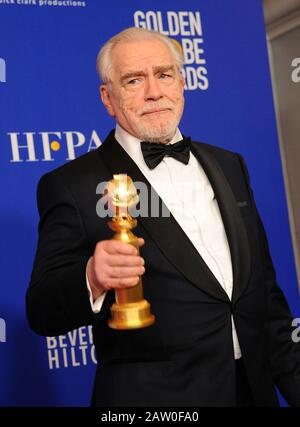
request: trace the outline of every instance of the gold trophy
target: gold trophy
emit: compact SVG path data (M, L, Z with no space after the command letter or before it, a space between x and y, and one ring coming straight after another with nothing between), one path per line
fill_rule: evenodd
M109 182L106 188L108 201L114 212L112 219L108 223L110 228L115 232L113 239L133 245L139 252L138 239L130 230L136 227L137 221L129 213L129 208L137 204L139 199L136 189L130 177L124 174L113 175L113 179ZM110 307L112 317L108 320L109 327L120 330L144 328L152 325L155 321L155 317L151 314L150 305L144 298L141 277L137 285L129 288L115 289L115 296L116 302Z

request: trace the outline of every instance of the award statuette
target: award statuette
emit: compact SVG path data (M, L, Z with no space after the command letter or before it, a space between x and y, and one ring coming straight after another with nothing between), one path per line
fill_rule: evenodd
M138 239L130 230L135 227L137 222L129 213L129 208L137 204L139 199L136 189L130 177L125 174L113 175L113 179L109 182L106 188L108 201L114 212L112 219L108 223L110 228L115 232L113 239L133 245L139 252ZM115 297L116 301L111 307L111 318L108 322L109 326L114 329L135 329L147 327L151 325L155 322L155 318L150 311L150 304L144 299L143 294L142 282L140 276L138 284L129 288L115 289Z

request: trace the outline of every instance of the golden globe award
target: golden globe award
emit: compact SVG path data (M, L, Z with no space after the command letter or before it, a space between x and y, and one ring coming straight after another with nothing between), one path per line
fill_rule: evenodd
M136 205L139 199L136 189L130 177L125 174L113 175L113 179L107 184L107 197L114 214L108 224L111 229L116 232L113 239L133 245L139 252L138 239L131 231L136 225L137 221L129 213L129 208ZM138 284L129 288L115 289L115 302L111 307L111 319L107 322L111 328L120 330L144 328L150 326L155 322L155 318L150 309L150 304L143 298L143 290L141 277L140 276Z

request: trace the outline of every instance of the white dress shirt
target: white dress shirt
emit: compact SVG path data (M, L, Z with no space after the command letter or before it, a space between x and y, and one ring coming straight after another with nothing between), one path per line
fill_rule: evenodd
M217 201L209 181L203 169L193 154L190 153L189 163L186 165L171 157L165 156L161 162L153 170L149 169L144 160L139 139L131 135L117 125L114 137L136 164L158 194L192 243L227 294L230 300L232 296L233 278L231 256L227 238ZM241 358L241 352L234 324L232 317L232 333L235 359ZM90 300L93 311L97 314L101 309L105 294L101 295L94 303L87 278L87 284L90 294ZM178 128L170 144L176 143L183 138Z

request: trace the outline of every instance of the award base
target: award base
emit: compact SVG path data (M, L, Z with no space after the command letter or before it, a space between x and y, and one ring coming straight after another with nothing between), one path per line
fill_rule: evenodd
M110 328L123 330L126 329L137 329L147 327L151 325L155 322L155 317L151 314L150 309L150 305L145 299L140 301L131 303L119 304L114 303L111 307L111 312L112 318L108 322Z

